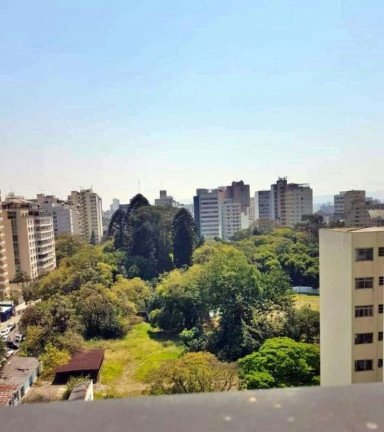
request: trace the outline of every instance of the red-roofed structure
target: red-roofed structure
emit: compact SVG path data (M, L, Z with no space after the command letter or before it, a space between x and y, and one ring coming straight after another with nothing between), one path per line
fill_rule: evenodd
M0 406L3 405L3 406L14 405L15 394L17 393L19 389L19 385L4 384L0 384Z
M72 358L67 364L56 369L56 373L54 383L66 383L70 377L88 376L95 382L97 382L102 364L104 359L104 349L93 349L77 355Z

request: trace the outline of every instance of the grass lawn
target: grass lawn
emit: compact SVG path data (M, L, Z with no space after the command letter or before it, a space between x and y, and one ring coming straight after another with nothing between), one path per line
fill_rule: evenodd
M309 294L296 294L295 299L296 307L300 308L306 305L310 305L311 308L315 310L319 311L320 307L320 297L319 295Z
M92 341L87 343L88 348L101 348L105 349L105 357L103 366L101 372L101 384L96 387L95 397L99 398L111 396L116 397L121 397L140 396L146 392L148 385L145 381L147 373L159 367L164 360L177 358L183 351L183 345L175 338L169 338L162 333L154 329L148 323L141 323L134 326L132 330L123 339Z

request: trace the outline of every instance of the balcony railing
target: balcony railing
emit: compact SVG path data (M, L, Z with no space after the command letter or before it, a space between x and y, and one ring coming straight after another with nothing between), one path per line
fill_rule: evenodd
M142 432L195 432L218 431L229 432L262 431L266 432L303 431L319 432L364 431L379 431L384 429L384 412L383 408L384 392L384 384L368 384L329 388L309 388L236 392L216 394L201 394L143 398L137 398L91 402L67 402L48 404L37 404L0 408L0 424L4 426L4 430L23 432L37 431L41 432L88 431L96 432L117 431Z

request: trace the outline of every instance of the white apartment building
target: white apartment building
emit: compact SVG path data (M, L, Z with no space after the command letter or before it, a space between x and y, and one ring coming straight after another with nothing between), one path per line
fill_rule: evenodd
M9 279L7 259L6 250L5 233L4 226L4 219L2 209L1 197L0 199L0 294L3 296L7 296L9 293Z
M270 217L278 224L282 226L293 227L302 221L303 216L313 214L313 192L308 184L287 183L287 178L279 178L277 182L271 186L271 198Z
M383 329L384 277L384 227L371 227L369 228L344 228L320 230L320 278L321 374L321 385L326 386L383 381Z
M36 204L26 200L21 197L17 197L10 195L3 204L3 213L6 251L9 273L9 280L13 279L17 271L22 271L28 274L31 280L35 280L41 275L51 271L56 267L56 260L54 236L52 216L46 215L44 211Z
M221 205L222 229L222 238L227 241L230 240L233 235L242 229L242 220L241 203L236 203L231 200L227 200Z
M81 235L80 224L80 210L74 205L60 200L53 196L46 196L43 194L37 194L37 203L44 209L46 214L53 216L54 230L55 235L61 234Z
M102 201L98 194L94 193L92 189L84 189L79 192L77 191L72 191L68 197L68 201L78 208L80 213L80 232L85 242L90 242L93 235L96 243L100 243L103 235L102 214Z
M211 190L205 189L197 189L196 195L194 198L194 214L195 220L198 230L199 236L203 237L207 239L220 238L222 237L222 221L220 207L221 207L218 189Z

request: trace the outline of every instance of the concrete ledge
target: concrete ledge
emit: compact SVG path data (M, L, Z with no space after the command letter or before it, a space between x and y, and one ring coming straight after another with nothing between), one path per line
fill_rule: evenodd
M384 386L382 383L341 387L285 389L249 392L239 392L215 394L200 394L100 401L86 403L80 402L64 402L45 405L23 405L16 408L0 408L0 424L7 430L22 432L60 432L65 431L90 432L119 432L123 431L142 432L167 432L250 431L259 432L296 431L327 432L384 430Z

